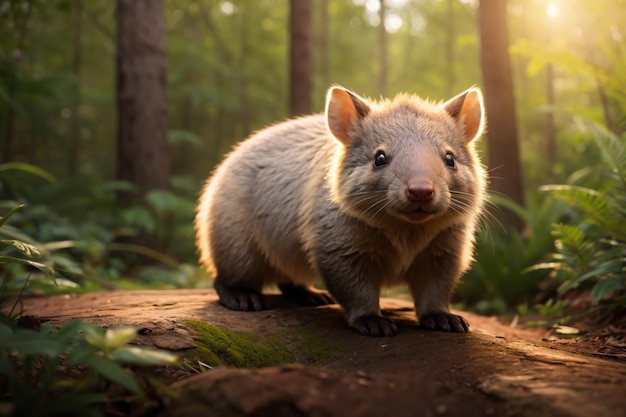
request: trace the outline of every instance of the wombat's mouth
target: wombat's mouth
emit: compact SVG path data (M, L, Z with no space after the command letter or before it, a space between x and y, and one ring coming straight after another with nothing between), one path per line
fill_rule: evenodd
M420 223L426 221L432 217L436 213L429 211L425 210L419 207L411 211L406 211L402 213L404 217L406 217L409 221L414 222Z

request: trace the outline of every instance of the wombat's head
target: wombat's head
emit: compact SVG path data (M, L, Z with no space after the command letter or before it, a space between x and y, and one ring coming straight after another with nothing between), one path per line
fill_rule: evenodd
M391 219L414 223L425 223L433 220L453 217L463 219L477 214L484 200L486 175L474 148L475 140L481 135L485 123L481 91L474 87L443 103L432 103L414 96L400 95L393 100L377 103L364 99L342 87L332 87L328 93L326 107L327 128L341 144L330 168L334 199L351 214L371 224L383 225Z

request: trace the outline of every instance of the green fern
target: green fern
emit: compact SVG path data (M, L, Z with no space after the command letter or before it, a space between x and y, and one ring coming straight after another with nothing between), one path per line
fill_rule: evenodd
M599 168L602 181L587 187L576 185L551 185L540 188L567 203L571 208L573 220L570 224L559 223L552 225L556 251L547 262L536 265L533 269L552 268L555 276L563 281L558 294L563 295L574 288L585 286L591 289L591 305L599 303L603 298L622 294L626 288L626 136L620 137L597 125L578 119L578 123L585 126L591 134L603 157L603 165ZM621 298L622 302L626 302L626 298Z

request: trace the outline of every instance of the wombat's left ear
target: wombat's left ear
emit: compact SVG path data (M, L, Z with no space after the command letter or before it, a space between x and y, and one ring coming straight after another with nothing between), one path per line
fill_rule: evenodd
M460 94L444 103L444 107L449 114L459 123L464 127L466 144L480 136L484 130L485 122L485 118L482 94L479 88L473 87Z

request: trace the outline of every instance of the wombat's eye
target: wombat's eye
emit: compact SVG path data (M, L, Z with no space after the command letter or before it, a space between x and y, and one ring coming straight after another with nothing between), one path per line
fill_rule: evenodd
M447 152L445 156L445 161L447 166L451 167L455 167L455 160L454 156L451 152Z
M375 156L374 161L374 166L377 167L381 167L387 165L387 159L385 153L382 151L378 151Z

